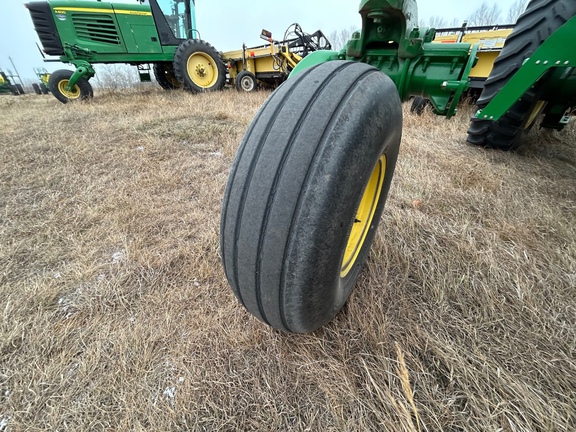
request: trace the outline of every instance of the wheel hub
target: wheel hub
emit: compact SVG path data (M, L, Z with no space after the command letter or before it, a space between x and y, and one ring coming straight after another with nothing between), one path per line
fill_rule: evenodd
M206 74L204 65L198 65L196 68L196 73L198 76L203 78L206 77Z
M253 90L253 83L251 78L249 77L244 77L241 81L241 85L242 89L248 92L252 90Z
M69 80L61 80L58 84L58 88L61 94L67 98L70 99L78 99L80 96L80 88L76 85L70 90L65 90L69 83Z

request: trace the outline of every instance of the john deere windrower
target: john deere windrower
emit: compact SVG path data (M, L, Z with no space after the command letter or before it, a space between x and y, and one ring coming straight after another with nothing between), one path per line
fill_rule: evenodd
M125 1L75 0L47 0L26 3L43 48L43 52L52 57L46 61L59 61L73 65L75 70L59 70L51 74L48 87L57 99L64 103L74 100L92 98L93 91L89 80L96 75L94 65L120 63L137 66L142 81L150 81L150 63L159 86L167 90L183 88L194 93L221 90L228 80L240 90L250 91L259 86L274 87L284 81L288 73L299 60L310 52L331 46L321 31L308 35L297 24L292 37L276 42L267 36L268 45L221 53L201 38L196 26L195 0L134 0L131 4Z
M64 103L74 100L91 98L94 94L89 80L95 75L94 64L126 63L137 66L142 80L150 80L149 64L153 64L153 71L158 82L165 89L184 88L192 92L220 90L226 83L226 69L218 51L208 43L200 39L196 25L194 0L148 0L145 5L143 0L135 0L133 4L90 0L49 0L31 2L26 4L45 53L50 56L57 56L59 61L74 65L75 71L59 70L50 75L49 88L56 98Z
M272 94L254 118L241 143L230 173L223 204L221 222L221 253L227 278L240 302L257 318L275 328L290 332L309 332L330 321L346 302L360 272L375 234L393 176L402 133L401 102L413 95L425 97L431 101L437 114L449 117L454 114L460 96L469 86L468 75L476 60L476 46L464 43L433 44L434 30L417 27L416 0L363 0L360 5L362 27L340 52L320 51L311 54L296 66L289 80ZM570 109L576 105L576 52L573 48L576 31L576 2L572 0L532 0L507 40L486 83L468 133L468 140L476 144L507 149L515 145L537 118L543 118L542 126L560 129L567 123Z

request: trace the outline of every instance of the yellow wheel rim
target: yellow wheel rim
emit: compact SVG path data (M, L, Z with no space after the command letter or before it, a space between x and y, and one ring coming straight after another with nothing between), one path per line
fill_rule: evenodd
M80 97L81 93L80 89L78 85L76 85L69 91L66 90L66 88L67 84L68 86L69 80L62 80L58 82L58 89L62 95L69 99L74 100L72 99L77 99Z
M372 173L363 193L347 243L340 274L341 278L346 277L354 265L369 231L381 194L385 176L386 168L386 156L382 155Z
M202 52L195 52L188 58L187 65L187 71L189 76L194 83L200 87L205 88L209 88L217 82L218 78L218 71L217 66L213 58L207 54Z

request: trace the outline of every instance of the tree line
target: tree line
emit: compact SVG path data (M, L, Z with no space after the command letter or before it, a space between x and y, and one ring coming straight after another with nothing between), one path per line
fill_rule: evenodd
M489 4L484 2L472 13L468 16L465 20L469 26L485 26L507 24L514 24L518 18L524 11L529 0L516 0L510 7L505 15L499 5L496 3ZM436 16L432 16L428 21L420 22L420 26L437 28L456 27L461 26L463 22L456 19L449 21L444 17Z

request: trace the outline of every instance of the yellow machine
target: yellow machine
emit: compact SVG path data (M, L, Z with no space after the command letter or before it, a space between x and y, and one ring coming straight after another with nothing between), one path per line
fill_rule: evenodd
M15 75L10 75L4 72L0 68L0 94L6 94L19 95L25 93L22 85L17 83L12 83L16 77L19 78L19 76Z
M50 73L44 68L34 68L35 73L40 82L38 83L33 83L32 86L36 94L49 94L49 83Z
M298 24L292 24L286 32L282 41L277 41L272 38L272 34L266 30L262 30L260 37L268 42L265 45L249 48L244 45L242 49L223 53L222 58L228 67L231 84L235 85L238 90L249 92L259 87L275 88L284 81L292 70L305 56L311 52L324 49L331 50L331 44L320 30L312 34L304 33Z
M436 29L436 36L433 42L442 43L461 43L479 44L479 48L477 53L478 61L472 69L470 73L470 89L482 89L484 82L489 76L495 61L503 47L506 39L513 30L514 25L487 26L475 27L468 27L466 22L461 28L454 28Z

